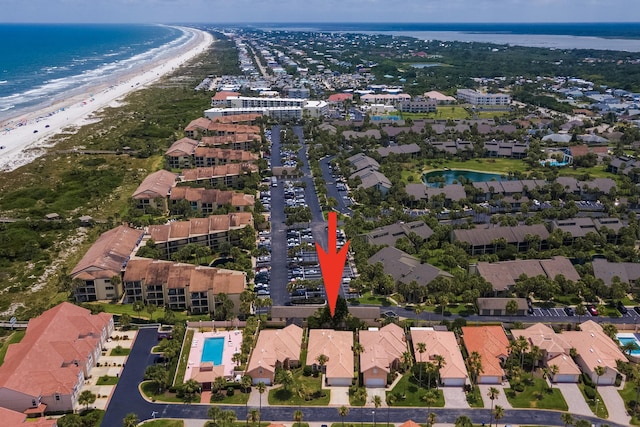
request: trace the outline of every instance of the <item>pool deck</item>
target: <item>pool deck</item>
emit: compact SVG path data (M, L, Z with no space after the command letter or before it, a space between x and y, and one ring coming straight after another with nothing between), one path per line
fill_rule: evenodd
M222 362L220 366L214 367L215 371L219 374L232 379L235 364L232 360L234 354L240 351L242 340L242 331L230 330L232 331L210 332L195 332L189 352L188 362L185 374L185 379L190 379L200 372L201 359L204 345L204 339L209 338L222 337L226 340L223 349Z

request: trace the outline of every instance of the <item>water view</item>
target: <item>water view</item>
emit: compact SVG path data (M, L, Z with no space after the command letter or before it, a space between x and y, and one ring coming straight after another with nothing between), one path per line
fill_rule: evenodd
M429 186L439 186L441 183L446 185L460 182L460 177L462 177L473 182L500 181L506 180L506 178L499 174L464 170L438 170L436 171L428 172L423 175L423 182Z

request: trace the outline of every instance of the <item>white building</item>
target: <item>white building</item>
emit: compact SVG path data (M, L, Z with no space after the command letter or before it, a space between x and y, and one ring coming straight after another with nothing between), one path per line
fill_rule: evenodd
M494 93L484 93L471 89L457 89L457 95L458 99L464 102L474 105L509 105L511 102L511 95Z

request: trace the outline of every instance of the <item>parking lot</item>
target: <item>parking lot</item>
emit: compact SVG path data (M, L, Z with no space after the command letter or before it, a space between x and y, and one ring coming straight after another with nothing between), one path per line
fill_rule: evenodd
M528 314L529 316L536 317L576 317L578 315L570 316L565 312L564 308L545 308L533 307L533 313ZM627 312L628 313L621 314L620 318L627 318L634 321L640 321L640 314L630 307ZM585 314L580 317L586 319L594 317L597 318L601 316L592 316L587 310Z

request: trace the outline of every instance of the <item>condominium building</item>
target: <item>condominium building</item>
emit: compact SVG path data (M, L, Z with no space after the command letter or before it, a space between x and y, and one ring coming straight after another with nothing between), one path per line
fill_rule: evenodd
M456 95L459 100L473 105L508 105L511 103L511 99L510 95L498 93L484 93L471 89L458 89Z

